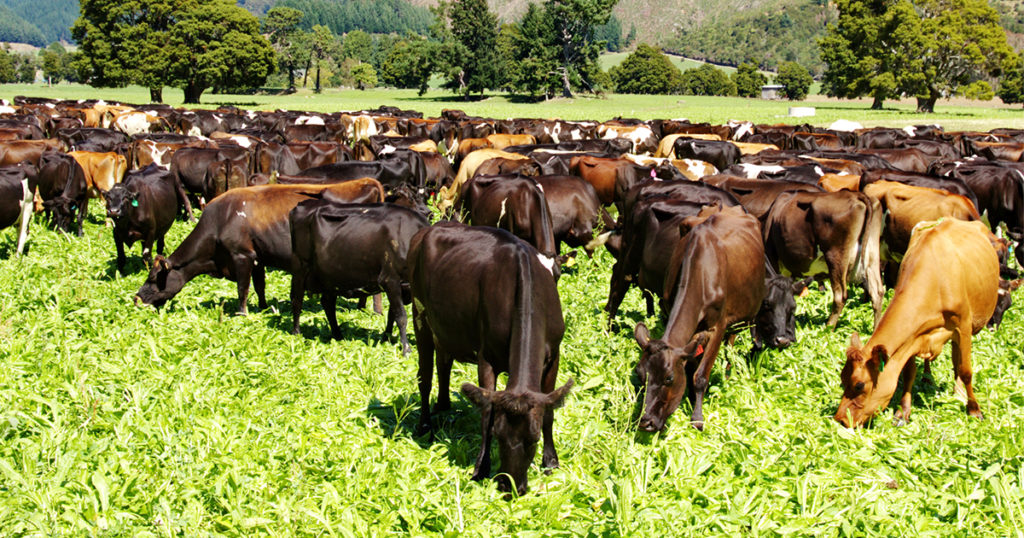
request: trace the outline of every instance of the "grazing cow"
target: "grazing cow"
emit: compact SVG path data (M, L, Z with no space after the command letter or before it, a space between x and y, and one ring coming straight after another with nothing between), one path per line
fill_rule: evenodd
M893 298L866 345L861 345L859 334L852 334L845 365L841 373L843 395L834 419L849 428L861 426L879 410L887 407L896 390L898 378L903 377L903 392L893 420L898 424L908 421L911 411L912 389L917 367L915 356L929 362L940 355L945 342L952 339L952 359L955 379L967 394L967 414L979 418L983 416L973 392L971 354L971 337L983 328L995 311L999 289L999 264L984 224L948 219L937 223L921 223L916 227L901 269Z
M164 254L164 237L171 226L177 213L179 196L169 171L155 165L151 165L140 171L134 171L125 176L125 181L113 186L108 192L106 199L107 216L114 221L113 234L117 255L117 269L123 276L126 263L125 244L130 248L137 241L142 241L142 256L147 268L152 266L152 249L155 241L157 254Z
M467 155L461 162L453 182L448 187L439 189L439 208L443 211L447 210L458 195L464 183L474 176L477 168L482 164L490 159L499 157L510 159L529 160L528 156L511 153L506 151L489 148L474 151Z
M888 181L878 181L865 186L863 192L879 201L885 216L884 226L881 238L881 259L900 262L909 244L914 227L920 222L951 218L967 221L982 220L971 201L962 196L936 189L932 189Z
M877 322L881 313L883 290L879 266L879 243L882 215L877 201L859 192L842 191L834 193L792 192L781 193L765 217L763 232L766 254L771 265L782 274L799 278L827 274L830 281L833 297L833 306L827 323L831 328L836 325L848 295L847 284L850 280L862 281L871 301Z
M725 190L735 196L745 210L760 221L764 220L772 205L783 192L797 191L816 192L822 192L822 188L802 182L739 178L722 174L705 178L705 182Z
M942 190L963 196L970 200L975 207L979 206L978 198L963 180L955 177L941 177L915 173L889 170L869 170L861 177L859 190L863 191L867 185L876 181L891 181L916 186Z
M49 139L42 140L21 140L6 142L0 142L0 166L13 165L26 161L30 162L34 165L38 165L41 155L48 150L59 150L59 145L56 141Z
M288 214L297 204L318 194L325 198L345 202L382 202L384 195L382 186L374 179L325 185L271 185L234 189L210 202L194 229L169 257L157 256L146 280L136 294L136 302L159 307L175 296L190 280L203 273L237 282L239 301L238 313L245 315L248 311L246 302L251 278L261 309L266 307L265 286L265 268L269 266L290 271L292 264L292 252Z
M478 364L478 385L462 384L462 393L480 409L482 442L472 478L479 481L490 475L492 435L497 438L501 462L497 479L500 490L509 492L513 486L520 495L527 491L527 471L535 455L537 442L543 433L543 466L548 469L560 466L552 437L553 409L559 406L571 388L572 380L555 390L559 361L559 346L565 330L561 307L555 283L533 247L503 230L446 223L424 229L413 238L407 263L413 300L413 319L419 357L418 381L421 404L418 432L425 433L431 430L430 396L435 352L439 390L435 412L450 409L449 379L454 359ZM495 391L497 376L508 371L506 390Z
M681 138L674 143L675 156L679 159L699 159L710 163L720 170L724 170L741 161L741 151L736 145L725 141L700 140Z
M583 247L590 257L597 246L590 244L594 238L594 227L600 222L607 231L615 226L615 222L601 205L596 192L590 184L576 176L544 175L531 177L540 187L546 199L552 223L552 232L557 245L563 243L571 247Z
M84 219L88 212L88 195L87 184L83 170L73 157L60 151L51 150L43 153L39 159L39 164L34 180L30 179L30 191L35 192L42 201L44 210L56 227L70 233L75 222L77 226L76 235L82 236Z
M671 163L665 162L653 167L636 165L632 160L625 158L607 158L586 155L573 158L570 163L570 173L578 176L593 185L603 205L616 205L621 212L622 203L627 192L636 185L651 178L666 180L684 180L688 179Z
M338 294L386 292L389 303L388 317L385 335L391 336L393 327L397 324L404 355L408 353L409 347L406 335L406 314L402 297L402 280L407 273L406 262L410 240L415 233L429 225L429 221L414 211L390 204L341 204L321 199L312 199L300 203L291 211L292 273L291 297L293 320L292 334L298 334L303 298L307 290L321 295L321 303L334 338L341 340L341 332L336 319L336 301Z
M513 175L505 176L476 176L465 183L454 206L457 217L465 214L465 221L473 225L499 227L528 242L547 258L544 262L557 278L558 270L555 260L559 251L552 232L552 222L545 196L540 187L529 177Z
M127 158L114 152L105 153L84 151L72 151L68 152L78 163L82 167L91 196L101 198L116 184L121 182L128 168Z
M20 166L6 166L0 168L0 230L20 222L17 249L18 254L22 253L27 239L28 227L33 208L32 192L29 188L29 180L26 167Z
M765 295L765 274L764 249L757 220L736 206L724 209L710 208L698 216L685 219L682 239L676 244L665 280L665 296L671 308L662 339L652 340L644 323L636 325L634 335L643 352L635 370L645 387L645 404L639 427L645 431L660 431L688 391L693 404L692 425L702 431L704 419L702 408L711 370L727 329L737 322L754 320Z

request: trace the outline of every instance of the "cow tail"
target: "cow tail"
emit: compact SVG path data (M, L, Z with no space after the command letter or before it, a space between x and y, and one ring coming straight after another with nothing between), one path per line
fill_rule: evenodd
M510 377L516 374L514 365L523 366L529 363L531 353L534 346L532 339L537 337L531 327L531 321L534 315L532 301L533 296L532 263L530 252L532 249L516 241L515 247L516 283L516 293L510 329L509 357Z
M858 193L860 199L866 206L865 219L858 242L859 246L854 268L853 280L867 283L869 288L876 286L881 287L880 268L880 235L882 231L882 212L879 200L862 193Z

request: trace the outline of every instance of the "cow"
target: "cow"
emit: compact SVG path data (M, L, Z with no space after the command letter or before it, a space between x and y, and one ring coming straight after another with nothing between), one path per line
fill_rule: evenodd
M679 159L699 159L710 163L720 170L724 170L739 162L741 158L741 151L737 146L729 142L721 141L700 140L680 138L673 145L675 157Z
M157 256L146 280L135 295L136 303L160 307L174 296L191 280L201 273L236 281L239 299L238 313L244 315L248 312L246 301L251 279L257 295L260 309L266 308L265 285L265 267L272 267L288 270L292 267L290 230L287 215L297 204L318 194L329 199L351 202L381 202L384 196L383 188L375 179L325 185L268 185L235 189L211 201L193 230L169 257Z
M876 181L893 181L916 186L942 190L963 196L968 199L977 207L979 206L978 198L963 180L955 177L941 177L915 173L889 170L867 170L860 180L859 190L863 191L867 185Z
M52 151L59 149L59 145L56 141L49 139L42 140L21 140L6 142L0 142L0 166L13 165L26 161L30 162L34 165L38 165L41 155L48 150Z
M565 244L571 247L583 247L588 256L592 256L596 247L593 243L595 226L601 225L605 229L612 229L616 223L602 206L592 186L577 176L549 175L531 177L540 187L546 199L552 223L552 232L556 244Z
M603 205L615 205L622 212L622 203L627 192L636 185L648 179L655 178L667 180L687 180L684 175L670 163L663 163L654 167L636 165L632 160L624 158L604 158L585 155L572 158L570 165L570 173L578 176L593 185Z
M559 407L573 385L571 380L556 390L560 345L565 327L556 285L533 247L504 230L445 223L421 230L412 240L407 263L413 302L413 320L419 358L418 376L421 410L417 431L422 434L431 432L430 394L436 353L439 392L435 412L450 409L449 378L454 359L478 364L477 386L465 382L461 388L463 394L480 409L482 442L472 479L481 480L490 475L492 436L497 438L501 463L496 480L501 491L510 491L513 486L520 495L527 491L527 472L536 451L537 440L543 435L542 465L547 469L560 466L552 437L554 407ZM508 371L508 380L505 390L495 391L497 376Z
M442 211L446 211L458 195L464 182L473 177L477 168L487 160L498 157L512 159L529 160L528 156L511 153L501 150L488 148L474 151L467 155L460 163L454 180L448 187L439 189L440 200L438 206Z
M984 327L996 308L999 289L999 264L984 223L947 219L936 223L920 223L915 229L901 268L894 295L871 337L862 345L858 333L852 333L840 379L844 392L834 419L849 428L859 427L888 405L897 388L898 379L902 376L903 386L899 408L894 414L894 421L900 425L910 419L913 384L917 368L915 357L921 357L927 364L940 355L946 341L952 340L952 363L959 392L961 383L967 398L966 410L969 415L981 419L983 415L974 394L972 383L971 337Z
M712 368L726 331L737 322L754 320L765 295L765 274L764 249L757 220L737 207L720 209L716 206L681 222L682 239L675 245L665 282L664 298L671 306L663 337L652 340L646 324L638 323L633 334L643 353L635 371L645 389L645 404L638 428L649 432L660 431L688 391L693 405L691 424L700 431L704 428L703 402Z
M43 208L56 227L70 233L73 225L77 225L76 234L82 237L84 219L88 212L88 194L86 178L82 168L73 157L60 151L48 150L39 157L39 165L34 178L30 180L29 190L36 193L42 201Z
M559 272L555 258L559 254L552 230L552 221L544 193L530 177L511 175L492 176L476 176L466 182L454 205L456 216L468 223L481 226L491 226L505 229L534 246L547 259L543 261L556 278Z
M773 204L781 193L793 191L822 192L822 189L816 186L801 182L741 178L722 174L705 178L705 182L718 187L732 194L748 212L760 221L764 220Z
M29 187L28 170L23 166L6 166L0 168L0 230L20 222L16 252L20 255L23 251L27 238L29 221L32 215L33 205L32 193Z
M859 192L842 191L833 193L793 191L780 194L765 217L763 232L765 250L772 267L784 275L798 277L827 274L831 284L833 303L827 326L835 328L848 296L847 284L849 280L862 281L872 304L876 324L881 313L883 292L879 263L879 242L882 214L877 201Z
M125 157L113 152L106 153L83 151L72 151L68 152L78 163L82 167L91 196L101 198L116 184L122 181L128 168L128 163Z
M164 254L164 237L171 226L177 213L179 196L169 172L156 165L151 165L144 169L129 173L123 182L113 186L107 193L106 202L107 216L113 220L113 234L117 255L117 270L124 276L126 263L125 244L130 248L137 241L142 241L142 258L148 269L152 264L152 249L155 241L157 254Z
M406 314L402 297L403 278L407 274L406 261L411 237L421 229L429 226L429 221L414 211L390 204L339 204L329 200L313 199L299 203L290 213L292 264L291 298L293 321L292 334L298 334L303 298L307 291L321 294L321 303L334 338L341 340L341 332L336 319L336 300L339 293L386 293L389 303L388 317L385 335L391 336L393 327L397 324L404 355L410 350L406 334Z

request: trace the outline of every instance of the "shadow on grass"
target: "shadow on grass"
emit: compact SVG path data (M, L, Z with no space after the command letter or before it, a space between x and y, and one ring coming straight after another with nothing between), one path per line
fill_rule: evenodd
M389 437L404 437L412 440L425 450L438 443L447 447L446 453L450 463L462 467L473 468L479 450L481 439L479 411L458 392L452 392L451 409L443 412L432 411L432 435L415 435L420 416L420 400L417 393L403 394L387 404L376 398L371 399L366 409L366 415L377 419L377 423L383 434ZM497 459L491 469L496 469Z
M338 324L342 340L370 341L391 342L383 333L351 322L339 317ZM267 327L276 330L291 333L293 326L291 304L290 300L274 300L268 299L268 310L275 309L280 315L268 316L266 320ZM304 320L300 315L299 335L307 339L317 339L325 343L329 342L333 339L327 319L314 319L307 315ZM318 295L311 298L307 294L302 310L303 314L319 313L323 312ZM358 309L357 301L339 298L337 305L339 311ZM237 306L237 299L232 302ZM397 341L397 335L394 340Z

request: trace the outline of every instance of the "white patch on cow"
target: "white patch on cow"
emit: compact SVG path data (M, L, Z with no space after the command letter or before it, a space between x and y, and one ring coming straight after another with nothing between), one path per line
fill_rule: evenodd
M553 271L555 261L554 258L551 258L539 253L538 252L537 257L540 262L553 276L554 273L554 269Z
M321 117L317 116L312 116L302 115L295 119L295 125L325 125L324 121Z
M771 165L758 165L746 163L741 163L740 167L744 172L745 176L749 179L755 179L761 172L774 173L779 173L783 172L787 169L783 166Z
M560 143L559 137L561 133L562 128L561 123L555 122L554 126L549 131L551 136L554 143Z
M704 177L705 167L704 162L696 159L685 159L684 161L690 174L698 178Z
M57 107L52 103L44 103L44 106L51 109L55 109Z
M913 126L904 126L903 131L907 133L909 137L915 137L916 135L916 128Z
M195 125L190 128L186 134L191 136L195 136L197 137L202 136L202 133L198 126L195 126Z
M248 148L252 145L252 141L247 136L243 136L239 135L240 136L232 136L231 139L240 146L244 148Z
M852 121L843 119L841 119L832 123L829 127L830 130L848 132L852 132L861 129L863 129L863 125L857 122Z
M614 139L619 137L619 133L613 128L609 128L604 131L602 138L604 140Z
M236 215L242 218L246 218L247 216L245 212L243 211L238 211L237 210Z
M144 248L142 252L143 257L148 256L150 253L150 249L148 248Z
M12 107L5 104L4 105L0 105L0 114L14 114L18 111L16 109Z
M505 217L506 213L506 204L508 199L507 197L502 200L501 204L501 208L498 221L500 223L501 220Z
M820 177L824 175L824 173L823 169L819 166L815 166L814 169L815 173Z
M395 152L397 148L393 146L389 145L385 145L383 149L379 152L379 155L387 155Z
M543 186L539 183L536 183L536 185L539 191L543 194L545 193Z
M572 141L573 140L581 140L583 136L581 130L579 129L575 129L570 133Z
M739 122L741 121L730 120L729 126L734 128L734 133L731 140L740 140L749 133L753 131L754 125L752 122L746 121Z
M95 105L98 106L104 106L108 104L103 100L101 99L97 101Z

